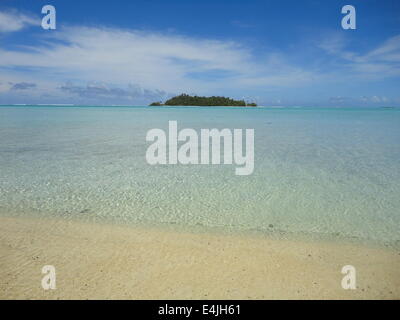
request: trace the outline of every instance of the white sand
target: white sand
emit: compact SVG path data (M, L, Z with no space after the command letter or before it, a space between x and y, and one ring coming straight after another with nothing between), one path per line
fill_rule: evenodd
M400 299L400 253L394 250L323 242L298 242L247 236L204 234L195 234L143 228L69 222L62 220L46 220L0 217L0 299L187 299L360 299ZM357 273L357 290L345 290L341 288L341 267L350 264L355 266ZM45 265L55 265L57 290L44 291L41 286L41 268Z

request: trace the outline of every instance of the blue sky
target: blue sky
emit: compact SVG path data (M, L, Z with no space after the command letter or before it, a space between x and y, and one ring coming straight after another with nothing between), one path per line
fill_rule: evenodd
M187 0L149 1L1 0L0 8L0 104L33 103L37 104L60 103L94 105L138 105L164 99L183 92L201 95L221 95L250 100L262 105L307 106L400 106L400 0L296 1L234 1L191 1ZM41 28L41 7L47 4L55 5L57 15L57 30L45 30ZM356 7L357 30L342 30L341 25L341 9L346 3Z

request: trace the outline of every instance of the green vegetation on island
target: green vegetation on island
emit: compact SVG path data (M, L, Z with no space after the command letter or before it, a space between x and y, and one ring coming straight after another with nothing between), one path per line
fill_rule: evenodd
M248 103L244 100L235 100L230 98L217 96L207 97L195 96L191 96L186 94L182 94L172 98L168 100L163 104L160 102L154 102L149 105L152 106L163 106L161 105L170 106L246 106L255 107L258 105L255 103Z
M154 102L149 105L150 106L160 106L164 105L160 102Z

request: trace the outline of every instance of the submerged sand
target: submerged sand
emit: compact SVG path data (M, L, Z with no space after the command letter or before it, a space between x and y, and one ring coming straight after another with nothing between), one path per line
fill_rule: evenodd
M231 235L179 232L151 228L85 223L52 219L48 220L6 217L0 217L0 299L7 299L368 299L400 299L400 253L393 249L378 248L352 244L279 240L257 236ZM357 290L345 290L341 288L342 266L351 264L356 268ZM41 270L44 265L54 265L56 269L56 289L44 291L41 286L42 275Z

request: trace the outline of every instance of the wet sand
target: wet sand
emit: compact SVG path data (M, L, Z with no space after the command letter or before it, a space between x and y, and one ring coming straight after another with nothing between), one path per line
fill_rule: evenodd
M400 252L396 250L352 244L280 240L257 236L230 235L182 232L153 228L88 223L51 219L0 217L0 299L7 299L400 299ZM353 265L356 269L357 290L344 290L341 286L342 277L341 270L344 265ZM56 269L56 290L44 290L41 286L42 275L41 270L44 265L53 265Z

